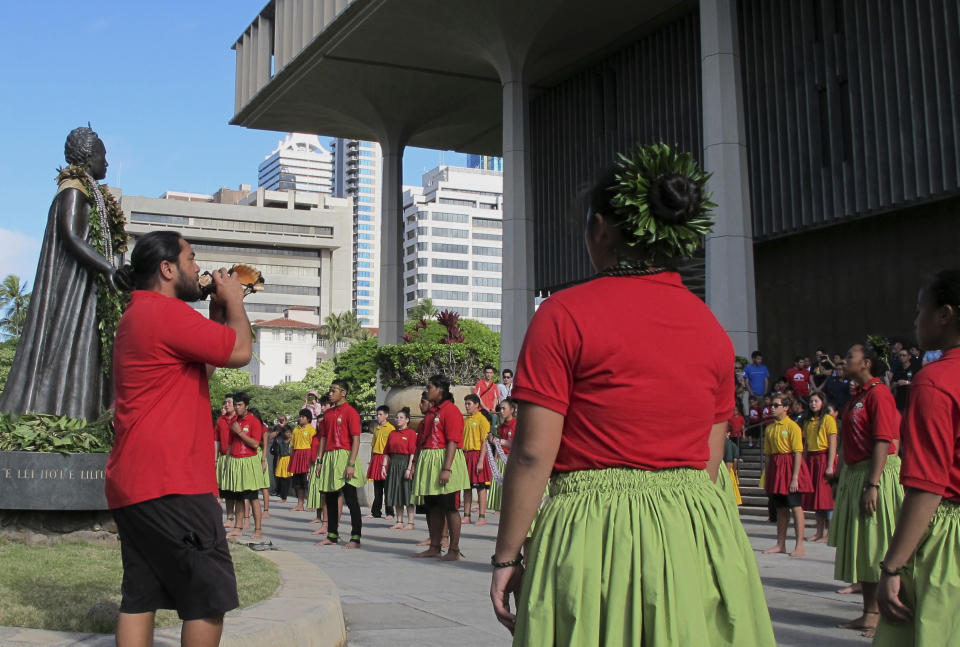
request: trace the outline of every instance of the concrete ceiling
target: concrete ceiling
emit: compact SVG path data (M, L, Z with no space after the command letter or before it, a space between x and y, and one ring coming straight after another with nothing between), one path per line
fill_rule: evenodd
M501 73L506 74L523 59L526 77L535 90L542 90L695 5L691 0L596 0L590 4L571 0L532 0L525 2L498 0L356 0L283 69L235 117L230 123L263 130L307 132L330 136L382 141L387 133L398 133L407 145L494 155L501 154L502 132Z

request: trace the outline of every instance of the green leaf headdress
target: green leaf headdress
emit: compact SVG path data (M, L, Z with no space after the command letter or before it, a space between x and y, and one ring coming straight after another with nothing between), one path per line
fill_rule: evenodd
M701 244L703 237L713 229L711 211L716 205L710 201L711 194L706 192L705 185L711 176L703 171L690 153L677 151L662 142L634 148L628 154L618 154L615 170L616 184L610 189L614 194L610 202L629 240L627 244L638 249L644 261L652 265L691 256ZM671 194L670 185L678 182L686 189L691 189L679 204Z
M869 334L867 337L867 343L873 351L885 364L888 371L891 367L890 356L890 345L888 340L880 334Z

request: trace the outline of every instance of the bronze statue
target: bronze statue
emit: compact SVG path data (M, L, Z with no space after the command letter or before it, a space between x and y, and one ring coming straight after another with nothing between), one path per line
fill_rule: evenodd
M0 397L0 412L43 413L96 420L109 405L112 395L110 380L113 336L124 305L113 283L117 258L126 248L123 215L116 201L104 185L97 183L106 177L107 162L104 144L90 127L81 127L71 131L66 140L65 157L69 166L58 173L58 190L50 208L26 323L4 391Z

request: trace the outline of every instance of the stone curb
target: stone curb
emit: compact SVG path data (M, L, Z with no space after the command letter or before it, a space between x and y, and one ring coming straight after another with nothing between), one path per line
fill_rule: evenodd
M343 647L346 643L346 630L338 592L335 584L321 569L301 557L287 551L264 551L259 554L278 565L281 585L275 596L244 609L228 613L225 620L224 632L220 643L221 647L260 647L264 645L295 645L299 647ZM12 627L0 627L0 645L10 647L82 645L88 647L112 647L116 644L113 635L62 632ZM178 647L180 643L180 626L161 629L155 632L154 645L158 647Z

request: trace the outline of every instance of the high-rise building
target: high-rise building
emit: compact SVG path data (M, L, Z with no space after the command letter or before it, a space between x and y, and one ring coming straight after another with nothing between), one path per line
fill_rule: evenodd
M323 193L329 195L333 193L333 155L321 145L317 136L299 133L291 133L278 143L277 148L267 155L258 168L258 185L266 190L293 191Z
M421 299L430 298L438 311L450 310L485 324L499 332L501 323L502 263L502 202L503 180L502 173L490 170L445 166L440 166L423 175L423 187L406 187L404 194L404 306L407 311Z
M473 154L467 154L467 167L471 168L498 171L503 172L503 157Z
M378 328L379 314L379 260L382 170L380 145L374 142L340 138L332 141L334 175L333 192L336 197L353 198L353 251L352 308L363 326L370 328Z

